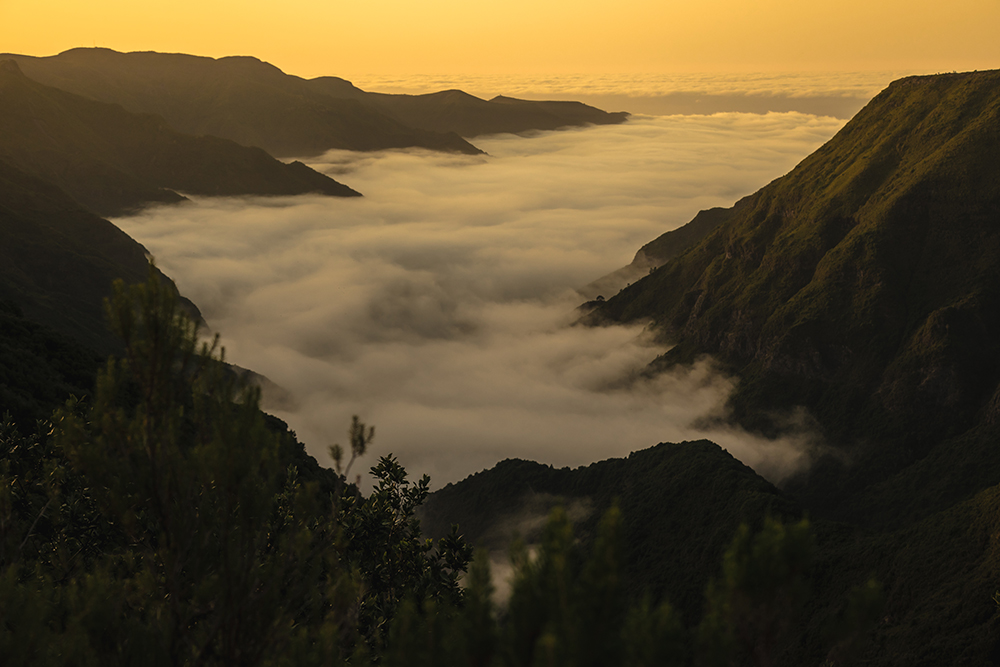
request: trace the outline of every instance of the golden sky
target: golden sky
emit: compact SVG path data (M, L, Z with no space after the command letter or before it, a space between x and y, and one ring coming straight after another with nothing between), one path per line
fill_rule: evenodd
M309 77L318 75L450 73L455 74L628 73L903 70L925 72L1000 68L1000 0L618 0L350 0L0 0L0 51L47 56L78 46L102 46L122 51L151 50L213 56L254 55L291 73Z

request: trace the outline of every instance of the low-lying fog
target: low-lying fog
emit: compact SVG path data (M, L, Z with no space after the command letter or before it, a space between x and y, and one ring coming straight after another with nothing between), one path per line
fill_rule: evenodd
M730 204L787 171L842 127L841 119L790 114L638 117L623 125L544 133L532 137L496 136L476 140L489 157L465 157L422 152L332 153L310 163L365 194L364 198L201 199L114 221L154 254L159 265L202 310L213 330L220 332L230 361L262 373L291 393L293 404L271 405L322 463L328 464L327 446L344 441L352 413L377 428L372 451L354 470L364 470L385 453L395 453L413 476L429 473L435 488L512 457L528 458L558 466L578 466L668 441L709 438L775 481L803 460L803 442L768 443L733 430L698 431L693 421L719 412L733 383L704 364L647 382L623 383L661 352L638 327L567 328L581 299L574 289L628 263L641 244L690 220L699 209Z

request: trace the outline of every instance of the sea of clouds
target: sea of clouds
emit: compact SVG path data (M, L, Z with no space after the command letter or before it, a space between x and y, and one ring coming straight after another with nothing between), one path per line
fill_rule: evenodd
M560 466L579 466L664 442L710 438L775 482L809 459L807 438L770 442L725 426L704 430L695 425L720 414L735 380L717 373L708 360L676 373L638 381L634 377L663 350L641 326L592 328L570 326L582 299L575 289L628 263L640 245L689 221L699 209L728 205L784 173L834 134L844 121L798 113L635 117L622 125L539 133L529 137L501 135L475 140L489 155L474 157L415 151L364 153L332 152L309 163L365 194L364 198L196 198L182 205L156 208L114 222L147 247L159 265L200 308L212 329L221 333L228 360L261 373L288 391L288 400L271 403L271 410L289 423L313 455L328 465L327 446L344 442L352 414L377 427L371 453L354 468L363 471L385 453L394 453L412 475L430 474L435 488L513 456Z
M868 71L864 72L720 73L642 74L573 74L523 76L485 75L446 76L418 75L407 76L364 74L349 77L360 89L391 93L421 94L458 87L485 100L500 94L531 100L578 100L609 111L625 111L655 115L690 114L792 112L825 115L848 119L893 80L919 72L907 71Z

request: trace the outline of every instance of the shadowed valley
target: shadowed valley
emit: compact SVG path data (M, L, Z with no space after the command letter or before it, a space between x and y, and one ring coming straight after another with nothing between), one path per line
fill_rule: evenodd
M0 64L0 211L0 413L0 652L15 664L300 665L920 665L1000 663L997 537L1000 533L1000 259L1000 72L913 77L895 82L796 169L726 209L712 209L643 246L630 266L589 286L588 293L634 281L616 294L586 303L583 326L644 322L673 348L645 369L649 377L711 358L738 379L725 420L773 438L795 429L817 431L813 466L775 486L711 441L667 443L572 470L512 458L431 494L428 479L413 481L390 454L370 469L376 483L366 497L353 482L352 465L370 449L375 433L355 418L346 444L329 448L335 470L322 469L282 422L260 412L258 389L239 386L211 346L199 347L195 310L149 262L141 246L96 213L178 200L178 191L205 194L357 194L298 163L286 165L266 155L315 155L334 147L361 150L408 147L476 153L462 137L625 120L575 103L529 103L501 97L487 102L454 90L427 96L391 96L362 92L341 78L298 79L257 60L77 49L51 58L14 57ZM489 560L514 572L505 603L493 595ZM108 351L121 357L97 370Z

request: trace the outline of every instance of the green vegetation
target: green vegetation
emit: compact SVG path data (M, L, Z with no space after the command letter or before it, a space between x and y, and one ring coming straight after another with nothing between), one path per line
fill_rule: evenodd
M808 522L803 520L788 527L768 517L760 532L753 536L746 524L741 525L732 543L723 556L722 578L710 582L707 594L707 609L699 628L699 645L710 664L725 664L733 654L744 656L756 665L772 665L791 637L794 622L801 613L808 591L808 576L813 563L815 544Z
M741 380L730 402L734 420L753 430L776 435L789 412L802 405L816 418L828 440L859 465L848 473L834 456L823 464L823 480L814 476L798 490L811 511L850 521L877 522L900 513L897 498L855 504L848 496L869 492L943 445L959 457L957 437L994 439L996 392L1000 384L1000 340L995 336L1000 310L1000 227L1000 164L994 159L1000 140L1000 72L983 72L902 79L888 87L826 144L788 174L734 205L729 219L698 244L596 308L593 319L619 321L652 318L663 338L677 344L655 367L663 369L710 353ZM968 487L960 474L944 494L969 496L984 486ZM926 478L905 483L910 486L941 481ZM981 464L1000 471L992 459Z
M621 287L645 276L675 257L680 255L698 243L716 228L730 218L733 209L716 208L700 211L691 221L676 229L665 233L641 247L630 264L595 281L583 289L582 294L593 295L601 292L613 293ZM587 304L583 309L589 310L593 304ZM602 294L597 300L601 302L605 300Z
M375 431L355 419L346 447L333 449L336 471L321 468L282 423L258 410L258 394L225 369L218 346L197 343L197 314L147 262L142 247L50 184L0 160L0 412L0 624L0 652L6 664L485 665L923 665L996 663L1000 517L1000 348L996 338L1000 199L997 72L910 79L895 83L829 143L791 173L727 211L715 231L594 311L610 320L649 317L678 345L656 366L662 369L711 351L742 378L731 407L742 424L774 434L789 407L806 405L833 445L811 470L779 490L710 442L666 444L571 471L514 459L429 495L429 480L412 481L391 454L371 468L376 488L366 497L349 478L353 463L371 446ZM490 569L515 536L509 598L498 602ZM108 311L119 342L98 331L111 276L149 280L138 287L115 286ZM472 561L471 543L487 547Z
M123 340L124 356L109 359L90 399L71 399L53 415L51 427L27 437L11 422L3 424L2 491L0 498L0 650L20 664L227 664L324 663L380 651L397 608L406 596L457 604L462 597L457 582L472 554L457 536L439 542L435 550L421 538L412 511L427 493L427 479L413 486L391 456L371 470L379 485L367 499L337 476L300 463L305 452L289 433L271 428L258 407L258 390L239 386L213 345L198 343L197 328L178 305L175 293L152 273L147 283L128 288L119 282L108 305L109 321Z
M621 512L613 505L596 524L592 540L578 541L566 512L554 510L533 553L522 542L513 546L511 594L505 607L494 606L488 559L482 554L470 572L465 592L458 584L473 554L455 527L437 542L423 538L415 513L428 496L428 477L413 484L393 456L384 456L371 470L377 485L366 498L343 474L315 469L291 434L272 426L258 408L259 390L242 385L226 368L217 342L199 342L198 325L184 313L173 290L151 269L147 283L127 287L119 280L106 306L111 328L123 339L123 356L109 358L88 398L69 398L42 430L24 436L8 416L0 430L0 648L9 664L54 665L74 664L253 665L287 664L484 665L688 665L693 655L691 635L668 602L634 594L626 584ZM804 522L789 528L769 520L746 560L749 528L741 527L725 558L723 588L709 587L709 605L722 598L728 611L750 577L772 606L790 599L786 572L812 538ZM349 432L352 461L370 446L375 431L355 419ZM736 616L710 615L720 632L739 632ZM754 578L754 568L778 572L769 579ZM775 547L762 555L759 544Z
M655 601L668 599L689 623L701 615L704 591L726 547L742 522L758 528L766 515L786 520L800 519L799 508L772 485L713 443L702 441L677 444L661 444L620 459L611 459L573 470L554 468L529 461L506 460L457 484L450 484L432 494L419 513L426 531L432 537L444 536L455 522L469 541L501 555L516 537L531 542L541 541L545 517L556 507L564 506L575 522L580 539L587 543L595 541L601 517L615 506L621 510L623 585L629 597L639 599L648 593Z

